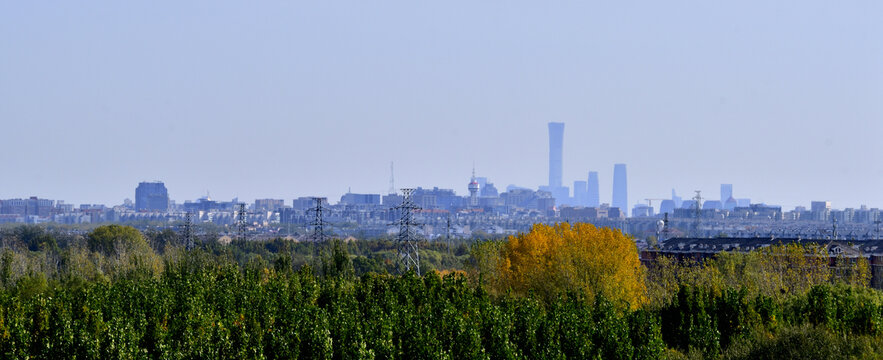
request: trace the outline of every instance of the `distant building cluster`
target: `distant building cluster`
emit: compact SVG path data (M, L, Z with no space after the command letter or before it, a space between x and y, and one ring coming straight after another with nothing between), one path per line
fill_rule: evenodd
M417 187L412 194L412 200L419 208L417 215L423 236L430 239L448 236L470 237L477 233L503 235L526 231L535 223L587 222L621 229L639 238L661 236L658 222L664 218L672 232L669 236L688 235L697 237L726 235L735 237L777 234L781 236L832 236L845 239L879 238L882 217L879 209L863 206L859 208L834 209L829 201L812 201L809 208L800 206L786 212L779 206L751 203L749 199L735 198L732 184L722 184L719 198L705 200L698 194L692 199L684 200L673 191L669 199L656 199L659 211L649 204L633 206L630 216L622 207L598 202L596 190L591 190L588 185L597 183L597 174L590 173L588 179L585 192L577 191L573 200L594 206L564 205L558 206L552 192L509 186L501 193L491 181L473 174L465 186L467 195L459 195L452 189ZM213 199L208 195L181 203L170 200L164 182L141 182L135 189L135 201L125 200L122 205L82 204L75 206L66 202L35 197L0 200L0 223L39 223L50 222L62 224L128 223L136 225L180 223L188 214L193 221L228 226L240 221L241 202L237 199L226 201ZM398 216L394 208L402 203L404 197L396 192L384 194L345 193L336 203L322 202L335 234L372 237L390 235L390 225ZM303 196L287 202L283 199L263 198L246 205L243 217L253 232L270 236L281 227L294 227L306 231L311 221L311 211L316 205L316 198ZM617 166L614 184L625 185L625 167ZM627 194L615 185L617 203L621 204Z
M612 204L601 204L600 199L599 172L589 170L587 179L574 181L572 197L569 187L563 186L563 145L564 123L550 122L548 126L549 134L549 183L545 186L540 186L540 190L549 193L564 213L563 217L568 218L572 216L582 218L626 218L628 208L628 193L626 164L615 164L613 171L613 181Z
M629 207L627 164L615 164L612 173L611 203L601 203L598 171L587 171L587 178L573 181L573 192L563 183L564 123L548 123L549 139L549 184L533 189L510 185L500 190L487 177L477 176L474 168L460 195L454 189L417 187L411 194L411 200L419 208L416 212L423 236L430 238L453 236L472 236L477 233L496 234L512 234L528 230L534 223L587 222L621 229L639 238L668 235L712 236L723 235L738 237L765 233L796 236L808 234L833 236L838 225L842 237L863 238L879 236L882 219L879 209L862 206L858 208L834 209L829 201L811 201L809 208L801 206L785 211L781 206L752 203L749 198L737 197L732 184L721 184L719 197L702 196L697 190L695 196L685 199L672 190L669 198L648 199ZM89 224L111 222L138 224L177 223L185 219L224 226L236 224L241 227L243 218L254 232L271 234L283 227L291 231L307 231L311 222L311 212L317 204L315 196L294 197L289 203L279 198L256 199L246 206L235 198L229 201L213 199L208 195L178 203L171 199L165 184L160 181L140 182L135 188L133 201L126 199L121 205L83 204L76 206L64 202L36 197L0 200L0 223L32 223ZM391 234L390 223L397 219L396 207L405 199L395 190L392 179L388 194L346 192L335 204L322 200L327 220L338 235L382 236ZM660 234L661 222L666 223L666 234Z

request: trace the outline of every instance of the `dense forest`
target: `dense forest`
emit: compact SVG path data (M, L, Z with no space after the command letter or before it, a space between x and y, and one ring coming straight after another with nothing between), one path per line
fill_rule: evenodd
M565 224L535 226L530 232L503 239L424 242L420 248L422 275L400 271L394 242L387 240L330 241L321 245L284 240L220 242L206 235L189 251L178 234L170 230L141 232L128 226L104 225L79 234L36 226L6 227L0 233L0 358L75 358L84 359L179 358L430 359L855 359L883 357L883 294L868 287L867 264L840 258L832 267L822 248L778 245L750 253L723 253L703 263L662 258L642 266L634 242L618 231L586 224Z

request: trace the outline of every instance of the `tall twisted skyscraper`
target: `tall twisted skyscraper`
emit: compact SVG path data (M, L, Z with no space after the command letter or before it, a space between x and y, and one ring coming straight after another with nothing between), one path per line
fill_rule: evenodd
M600 207L600 196L599 187L598 172L592 171L588 173L588 181L587 185L588 197L587 206L592 207Z
M627 181L626 164L614 164L613 188L612 207L618 207L621 211L626 211L628 206L627 191Z
M557 188L562 186L563 170L562 158L563 156L563 139L564 123L549 122L548 126L549 132L549 144L550 148L549 153L549 181L548 186L551 188Z

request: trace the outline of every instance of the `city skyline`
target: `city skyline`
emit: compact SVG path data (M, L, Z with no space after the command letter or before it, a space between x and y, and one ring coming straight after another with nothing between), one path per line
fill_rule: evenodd
M330 200L341 198L341 205L348 196L371 196L379 198L386 195L397 195L398 191L405 188L398 188L396 194L380 192L355 192L349 189L338 197L330 197L324 194L306 192L287 196L273 195L252 198L228 197L217 197L208 192L178 199L170 195L163 181L159 180L140 181L134 189L133 196L127 196L118 202L80 201L69 201L64 198L54 198L46 199L72 206L114 206L130 204L137 210L143 207L137 204L142 201L158 202L165 205L143 206L145 210L154 211L169 207L171 203L179 205L207 200L250 204L254 202L271 200L280 201L307 199L318 197L329 199L329 203L338 203ZM663 214L658 202L650 204L653 201L670 200L692 204L696 202L691 198L684 199L675 195L677 189L672 189L670 196L662 198L645 198L630 202L624 208L621 201L615 204L612 200L617 197L617 186L614 185L610 201L597 201L593 196L592 186L597 184L597 171L589 171L589 181L578 180L574 181L574 187L569 197L562 200L556 198L555 207L590 207L607 206L622 209L627 209L655 204L652 208L657 215ZM493 186L493 193L498 194L494 184L486 177L476 177L474 171L465 192L452 188L429 185L415 186L411 188L427 191L446 191L454 195L475 201L478 193L485 194L485 184ZM730 199L739 201L738 206L759 205L780 207L784 210L814 207L818 203L826 203L829 208L833 205L830 200L809 199L793 206L756 201L748 196ZM719 195L721 199L734 197L733 184L720 184L719 193L701 191L703 208L714 202L713 208L724 209L727 202L714 198ZM837 209L878 208L883 206L872 204L861 204L857 206L834 204ZM10 200L44 199L46 196L38 194L5 197ZM619 189L626 187L625 172L625 164L615 164L613 174L615 180L617 170L622 171L622 184ZM549 192L546 185L535 188L520 187L510 184L508 187L514 190L522 189L541 192ZM144 201L139 193L146 186L151 186L151 192L158 192L159 198L144 194ZM675 208L692 208L693 205L687 206L676 205ZM475 203L467 203L464 208L474 207ZM583 193L574 192L578 185ZM627 193L619 196L627 198ZM476 192L472 192L474 184ZM153 190L153 185L159 189ZM747 196L751 194L737 194Z
M697 190L716 195L721 183L734 184L737 196L790 208L814 199L831 201L838 208L883 205L883 164L872 157L883 124L883 27L876 15L883 12L883 3L831 4L824 2L704 4L683 1L641 4L537 4L514 1L502 6L490 3L280 4L270 5L101 2L92 6L21 2L0 5L0 112L3 173L0 182L0 198L46 197L76 203L119 203L132 196L134 183L159 179L169 185L169 196L180 201L210 194L222 199L289 198L311 194L337 198L345 192L386 193L389 161L395 162L397 187L437 186L465 194L472 166L502 189L510 184L534 188L548 183L547 122L565 122L562 186L586 179L586 171L599 171L600 202L609 203L613 163L629 164L629 207L645 198L666 198L672 187L685 197Z
M626 172L627 164L619 163L614 164L612 174L612 192L608 202L601 201L599 190L599 171L589 171L588 181L574 180L572 189L563 185L563 158L565 153L563 142L565 124L560 122L548 122L548 165L549 181L547 185L541 185L535 188L526 187L510 184L506 187L530 189L550 192L558 207L596 207L604 204L628 213L628 209L643 205L651 205L652 200L664 200L660 198L643 198L647 203L640 201L628 202L628 182ZM169 202L176 200L170 196L162 180L140 181L135 190L135 208L140 210L142 206L156 210L169 207ZM467 188L466 197L472 197L467 207L476 207L478 203L478 191L484 191L484 184L488 182L488 176L477 177L474 164ZM723 209L726 205L726 200L734 196L732 184L721 183L720 188L720 200L715 200L707 191L703 199L704 207L710 204L712 208ZM251 199L241 199L237 196L230 198L212 198L223 201L230 199L235 202L245 202L276 199L281 197L284 202L284 196L268 195ZM447 188L434 185L419 185L412 188L440 189L462 195L457 188ZM301 193L290 196L299 199L314 197L333 198L323 194L313 193ZM207 189L204 195L197 198L185 199L183 203L211 198L211 193ZM789 208L780 204L754 200L752 204L779 206ZM390 186L395 186L393 161L390 168ZM132 198L126 197L121 203L93 203L112 206L130 202ZM748 206L751 197L735 199L743 206ZM353 192L350 186L341 196L342 201L347 195L362 195ZM845 206L842 208L869 208L875 206L864 203L853 207ZM31 195L17 197L23 201L28 198L34 199L39 197ZM671 200L680 201L681 197L674 197L676 191L673 187ZM147 201L147 192L154 193L160 198L154 197ZM807 204L794 204L794 209L805 208ZM382 193L361 192L365 194L380 197ZM650 210L661 214L660 209L650 206ZM811 205L818 203L818 200L809 200ZM139 195L142 189L149 189L144 191L144 195ZM81 205L93 205L89 201ZM150 202L156 205L141 205ZM823 200L830 205L831 201ZM688 203L696 202L688 199Z

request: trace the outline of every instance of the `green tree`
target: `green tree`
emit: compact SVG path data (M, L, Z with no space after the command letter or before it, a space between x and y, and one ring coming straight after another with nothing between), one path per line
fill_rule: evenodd
M182 241L180 235L175 231L171 229L164 229L164 230L150 234L150 244L155 251L160 253L165 251L166 247L171 246L177 246L182 245Z
M354 274L353 264L343 242L339 239L332 239L329 245L330 251L322 256L321 262L322 274L327 277L336 277L351 278Z
M55 238L52 234L45 231L42 227L35 225L26 225L17 227L14 232L15 236L22 245L31 251L40 251L57 250L57 243Z
M5 289L13 285L13 272L12 268L15 254L12 250L7 248L3 250L2 255L0 258L0 283Z
M105 225L98 227L88 234L87 239L87 243L91 251L101 252L106 255L111 255L122 251L143 250L148 246L141 233L136 229L130 226L114 225Z

